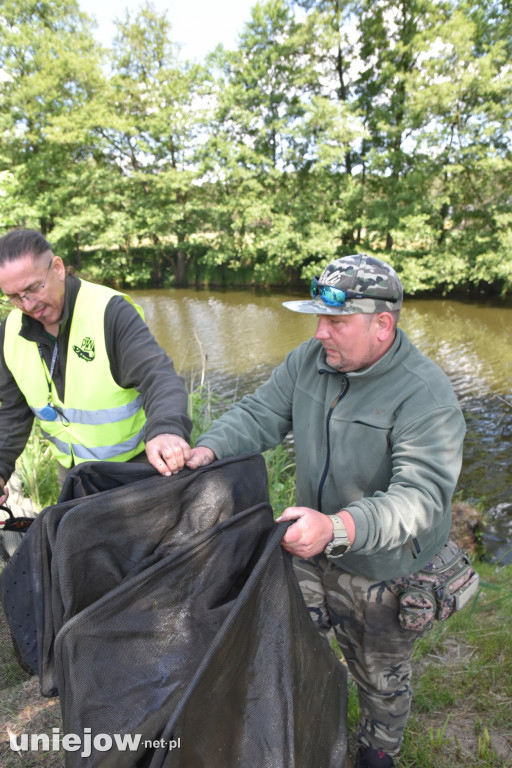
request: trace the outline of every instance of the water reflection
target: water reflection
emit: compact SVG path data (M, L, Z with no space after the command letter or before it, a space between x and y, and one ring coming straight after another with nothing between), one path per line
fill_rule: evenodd
M491 306L480 304L438 300L409 300L404 307L400 323L411 339L424 353L436 361L449 375L462 402L477 395L497 396L507 398L510 394L510 387L512 379L512 334L511 330L512 308ZM508 401L512 409L512 398Z
M400 323L415 345L442 367L450 378L463 408L468 428L463 469L459 485L463 497L474 504L482 500L494 522L488 545L495 550L492 538L511 540L512 514L511 498L512 476L510 461L512 442L512 307L443 300L406 300ZM143 306L148 324L160 343L172 357L178 370L190 381L197 380L204 368L213 388L226 397L252 390L267 377L272 369L295 346L312 335L316 326L315 317L287 311L281 304L291 296L279 294L268 295L249 291L194 291L177 289L132 292L133 297ZM500 514L493 514L499 504Z
M201 368L205 357L208 372L230 376L245 374L261 365L272 366L278 363L290 349L313 333L315 325L314 318L289 312L281 307L284 297L278 296L259 295L242 291L218 292L213 293L197 291L164 290L160 291L135 292L131 294L143 307L149 327L162 345L171 354L178 370L184 374ZM295 314L292 323L287 316Z

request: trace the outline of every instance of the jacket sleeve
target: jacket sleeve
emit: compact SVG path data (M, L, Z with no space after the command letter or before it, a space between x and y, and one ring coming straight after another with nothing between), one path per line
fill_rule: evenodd
M218 458L249 453L254 451L261 452L278 445L292 429L292 410L295 379L294 352L291 352L282 364L275 368L269 379L251 394L245 396L217 419L209 430L199 437L196 444L210 448Z
M146 443L157 435L166 433L175 434L189 440L192 423L187 413L188 397L184 379L177 374L172 361L153 336L133 305L121 296L115 296L110 300L105 313L105 331L106 347L110 362L111 372L116 383L125 388L133 387L143 395L143 405L147 419L144 431L144 439Z
M4 353L5 321L0 325L0 398L1 402L0 411L0 476L6 483L14 470L16 461L23 451L31 431L34 416L5 362Z

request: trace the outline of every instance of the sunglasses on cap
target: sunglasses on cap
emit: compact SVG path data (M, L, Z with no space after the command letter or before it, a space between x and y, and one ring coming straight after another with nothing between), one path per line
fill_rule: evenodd
M344 306L348 299L361 299L365 298L395 303L398 299L397 298L378 296L355 292L346 291L324 284L319 283L318 278L313 277L311 282L310 293L312 298L319 296L324 303L329 306Z

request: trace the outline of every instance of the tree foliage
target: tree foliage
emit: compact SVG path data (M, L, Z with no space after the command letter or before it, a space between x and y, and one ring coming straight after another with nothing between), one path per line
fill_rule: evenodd
M276 0L256 3L233 51L220 46L200 65L181 60L170 20L146 1L134 15L126 12L110 50L95 44L91 19L79 11L77 0L4 0L0 9L0 230L29 225L41 230L72 264L101 280L120 285L182 285L192 280L294 284L315 274L327 260L359 250L370 251L396 266L409 292L466 290L505 295L512 290L511 155L512 18L509 0Z

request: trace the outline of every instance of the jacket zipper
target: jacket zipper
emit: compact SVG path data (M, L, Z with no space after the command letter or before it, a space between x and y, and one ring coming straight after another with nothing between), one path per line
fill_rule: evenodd
M318 511L322 511L322 498L323 490L329 469L331 449L330 448L330 423L333 412L334 409L337 405L345 396L349 388L349 381L345 376L343 388L335 398L331 404L327 415L326 422L327 455L323 473L320 482L318 489L317 504Z

